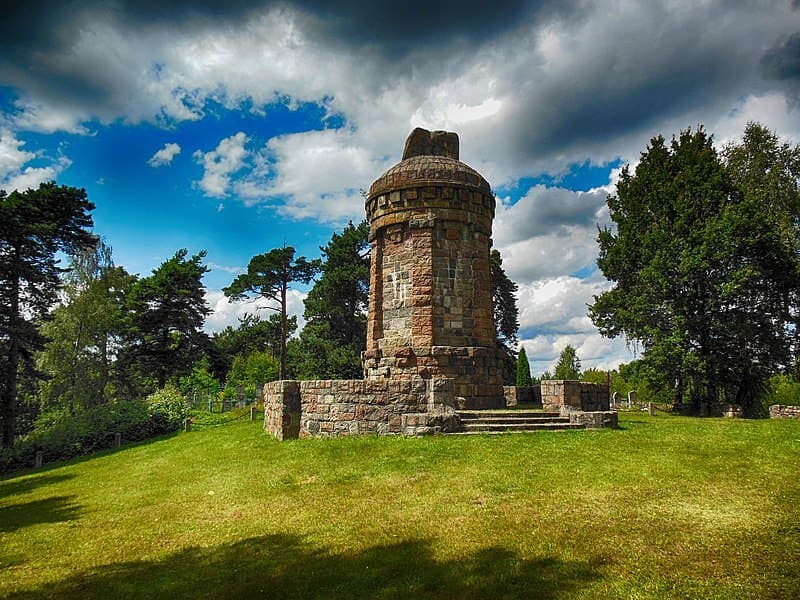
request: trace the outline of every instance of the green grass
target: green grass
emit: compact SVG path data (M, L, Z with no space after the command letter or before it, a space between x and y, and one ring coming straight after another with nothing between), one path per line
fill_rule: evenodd
M449 437L274 441L247 419L196 416L196 430L0 480L0 596L79 598L159 597L394 598L792 598L800 595L800 422L705 419L621 414L622 430Z

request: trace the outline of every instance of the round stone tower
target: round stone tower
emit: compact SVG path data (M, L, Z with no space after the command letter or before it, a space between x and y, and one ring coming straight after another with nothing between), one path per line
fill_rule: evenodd
M458 138L456 134L415 129L407 140L402 161L387 171L372 184L366 202L366 212L370 223L371 269L367 346L364 356L364 370L366 379L428 379L432 377L447 377L453 380L458 408L491 408L504 406L501 359L495 340L489 254L495 203L489 184L478 172L458 160Z

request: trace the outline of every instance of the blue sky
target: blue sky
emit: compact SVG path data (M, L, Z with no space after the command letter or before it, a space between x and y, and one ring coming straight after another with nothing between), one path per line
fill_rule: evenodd
M561 1L497 1L490 12L479 2L404 3L228 2L223 9L210 2L171 3L168 9L151 2L69 0L56 4L35 0L6 9L0 29L0 187L7 190L34 186L45 179L86 188L95 205L95 229L113 248L116 263L144 275L180 248L208 251L208 300L214 311L205 327L213 332L253 307L228 304L220 292L253 255L287 243L311 258L348 221L364 218L361 190L400 159L405 137L415 126L456 131L461 139L461 158L487 177L499 199L493 237L509 274L520 286L521 336L536 374L550 367L566 343L574 345L585 366L611 367L633 357L624 340L602 339L586 317L586 303L609 285L595 269L597 226L608 224L605 201L621 165L633 164L652 136L704 124L719 144L737 139L750 119L764 123L790 142L800 141L800 12L797 0L765 0L756 6L722 1L653 3ZM301 314L304 289L292 293L291 310Z

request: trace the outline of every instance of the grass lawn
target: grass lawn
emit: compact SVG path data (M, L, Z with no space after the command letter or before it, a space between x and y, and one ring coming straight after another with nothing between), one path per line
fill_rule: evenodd
M207 421L195 430L0 480L0 597L117 598L121 597L432 598L800 598L800 421L749 421L621 414L621 430L418 438L378 437L275 442L250 420Z

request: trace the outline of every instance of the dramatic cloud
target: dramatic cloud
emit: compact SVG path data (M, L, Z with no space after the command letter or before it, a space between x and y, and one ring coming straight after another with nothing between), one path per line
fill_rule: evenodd
M0 131L0 188L8 192L17 191L24 191L30 188L37 188L41 183L55 179L65 169L70 166L71 162L67 157L61 156L57 159L44 166L24 166L37 158L37 154L21 149L26 143L18 139L11 133L7 131Z
M504 199L498 204L494 235L508 274L522 285L525 335L550 358L566 343L574 343L584 361L602 350L621 357L625 346L600 339L585 319L585 303L600 283L587 280L595 266L597 225L608 224L604 189L576 191L528 183L546 174L556 178L574 165L634 163L651 137L705 124L719 144L737 138L749 120L758 120L792 140L800 140L800 15L796 0L675 2L508 0L487 5L473 0L405 3L302 0L216 3L209 0L175 2L74 0L57 3L34 0L7 6L0 24L0 76L11 99L0 123L7 131L0 142L0 177L7 188L52 177L69 164L68 159L47 160L24 149L25 131L93 134L109 123L132 125L143 122L173 129L230 111L270 118L270 107L277 104L294 109L314 104L324 115L313 123L264 136L241 125L225 131L192 156L204 170L195 184L205 195L265 207L293 220L335 224L364 216L360 191L400 158L403 139L414 126L458 131L463 160L480 171ZM150 166L168 165L180 149L168 144L149 159ZM234 314L221 304L220 315Z
M220 197L227 196L232 175L243 167L248 153L244 145L248 142L248 138L242 131L232 136L221 140L215 150L204 153L199 149L193 155L196 161L202 165L204 169L203 177L197 183L206 195L214 197Z
M147 162L150 166L155 167L165 166L171 164L173 158L182 151L178 143L167 143L164 147L156 152Z

